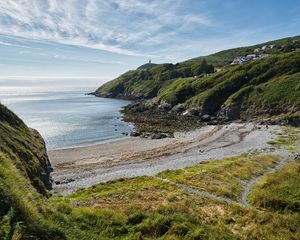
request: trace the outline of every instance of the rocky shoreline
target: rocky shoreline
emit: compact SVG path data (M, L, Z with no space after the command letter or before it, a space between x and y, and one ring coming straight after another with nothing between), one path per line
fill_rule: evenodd
M138 136L154 138L154 139L166 137L170 137L175 131L189 131L205 125L221 125L223 124L252 122L263 125L279 125L283 126L287 125L296 126L300 126L300 111L293 114L280 114L272 116L271 112L264 112L264 114L249 118L237 116L237 114L229 114L223 109L212 115L202 112L200 108L186 108L183 104L178 104L174 106L165 102L158 102L153 99L149 100L140 100L126 106L122 111L124 115L124 120L133 123L136 127L134 132L131 133L131 136Z
M300 109L289 109L291 108L281 109L273 108L261 109L255 106L238 106L234 104L229 106L223 106L211 115L200 107L189 108L180 103L175 105L173 105L164 101L160 101L155 98L146 98L141 95L127 95L120 94L116 96L105 92L95 92L90 94L97 97L123 99L134 101L122 109L123 116L123 120L127 122L133 123L135 127L134 131L130 133L130 136L154 139L173 137L174 132L186 131L190 131L206 125L218 125L234 123L246 123L251 122L263 125L279 125L284 126L289 125L299 127L300 125Z

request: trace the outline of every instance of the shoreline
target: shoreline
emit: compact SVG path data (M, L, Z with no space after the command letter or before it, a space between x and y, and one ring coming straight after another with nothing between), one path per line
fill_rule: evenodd
M281 128L278 126L272 126L268 127L251 123L234 123L227 125L207 126L185 133L175 133L174 138L168 138L151 140L151 139L132 137L112 142L83 147L67 149L53 150L48 151L49 158L54 169L53 175L54 183L54 190L62 194L66 194L71 193L79 189L89 187L93 185L121 178L140 176L152 176L162 171L169 169L180 169L185 167L197 165L202 162L223 159L227 157L232 157L251 152L268 152L270 147L267 142L272 139L272 132Z
M118 141L122 141L127 139L130 138L129 133L127 134L129 135L123 135L123 137L119 137L117 138L111 139L100 141L96 141L93 143L89 143L81 145L76 145L67 147L63 147L59 148L49 149L47 147L47 152L57 151L62 150L76 149L80 148L84 148L92 146L102 145L103 144L107 144Z

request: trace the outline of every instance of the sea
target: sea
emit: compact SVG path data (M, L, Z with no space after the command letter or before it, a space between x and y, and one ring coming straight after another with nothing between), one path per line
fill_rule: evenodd
M15 113L30 127L38 130L44 139L48 150L68 148L91 145L126 138L125 133L129 133L133 127L130 123L122 122L122 115L119 111L130 102L129 101L113 99L101 98L85 94L95 89L75 90L70 91L58 90L49 90L45 88L5 87L0 87L0 101Z

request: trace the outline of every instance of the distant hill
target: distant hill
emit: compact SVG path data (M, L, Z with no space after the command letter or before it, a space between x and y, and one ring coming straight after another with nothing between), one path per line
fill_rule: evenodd
M259 44L254 46L226 50L204 57L199 57L175 64L147 64L126 73L102 86L93 93L97 96L102 97L133 99L152 99L158 103L165 102L173 106L180 104L187 108L197 109L197 114L221 115L232 118L266 115L277 115L285 113L297 113L300 109L300 36ZM242 64L232 64L235 59Z
M222 67L227 65L231 63L234 58L241 56L245 56L249 54L253 54L257 48L263 48L264 46L268 46L275 45L273 49L267 48L264 50L257 52L258 54L261 53L274 54L291 52L300 47L300 36L295 36L267 42L251 46L245 47L236 48L222 51L203 57L199 57L195 58L182 62L182 64L187 64L187 65L195 63L200 61L204 58L210 63L217 67Z

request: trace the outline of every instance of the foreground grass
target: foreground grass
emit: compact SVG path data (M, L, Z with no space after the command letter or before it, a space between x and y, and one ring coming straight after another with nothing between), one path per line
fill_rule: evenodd
M203 197L187 192L179 187L154 177L138 177L130 179L123 179L93 186L66 196L54 196L47 201L41 200L35 192L17 172L13 165L1 160L6 169L11 169L7 172L1 170L8 186L17 186L9 190L16 201L13 205L15 209L21 210L24 218L14 225L13 238L8 238L11 226L10 224L13 213L11 212L4 217L0 223L3 239L102 239L260 239L300 239L300 222L299 207L299 162L292 161L282 170L263 179L252 191L250 200L254 207L244 207L238 204L232 204ZM268 166L272 166L274 160L271 156L260 155L256 156L246 156L201 164L200 166L185 169L187 174L205 170L208 178L198 179L196 183L211 186L210 181L216 181L210 174L218 179L224 178L225 184L228 176L223 172L231 172L235 177L247 179L256 175ZM284 209L281 205L265 204L274 203L273 199L287 203ZM177 172L169 171L161 173L173 178ZM11 184L14 180L18 185ZM224 169L221 172L215 169Z
M79 192L66 198L60 198L51 200L56 213L52 215L52 220L60 224L70 239L295 239L300 236L298 231L299 223L299 215L292 213L283 214L250 208L244 208L238 205L230 205L186 193L180 189L162 182L156 187L159 182L157 179L143 177L121 181L112 182ZM128 184L132 187L128 192ZM144 181L148 182L147 187ZM98 192L102 192L101 197Z
M286 212L300 212L300 163L298 160L297 162L293 162L287 165L280 171L269 175L265 177L257 184L255 188L251 193L249 197L254 206L266 208L277 211Z
M168 170L158 174L159 177L167 179L173 182L187 185L199 190L213 193L217 195L231 198L238 201L243 190L243 182L247 181L264 173L269 168L274 166L278 160L276 157L268 155L255 155L253 156L246 156L230 158L220 161L214 161L199 166L191 167L182 170L170 171Z
M49 214L51 222L55 222L66 235L68 239L300 239L300 216L297 208L289 208L289 211L282 211L275 205L273 209L261 203L274 197L274 190L257 186L251 194L251 201L255 207L244 207L238 204L230 204L195 195L167 182L154 177L139 177L119 180L97 185L64 197L55 197L50 200L51 210ZM274 157L263 155L256 156L245 156L206 163L199 166L193 167L178 171L169 171L159 174L160 177L167 177L173 180L181 179L185 184L195 187L200 187L206 190L218 189L217 184L222 185L222 181L229 190L236 189L227 187L238 179L248 179L262 174L265 169L271 166L278 160ZM297 184L300 179L296 169L291 182L295 184L290 184L289 179L282 183L285 189L293 198L296 203L299 199ZM291 197L277 191L283 200L289 201ZM291 162L287 169L294 169L297 163ZM283 179L286 173L286 168L278 173ZM229 196L238 196L234 190ZM200 171L200 177L196 176ZM277 189L283 189L279 185Z
M20 174L20 172L10 160L2 153L0 153L0 239L15 239L13 240L22 239L49 239L58 240L65 239L64 233L57 228L56 224L46 218L48 206L46 199L41 196L24 176Z

